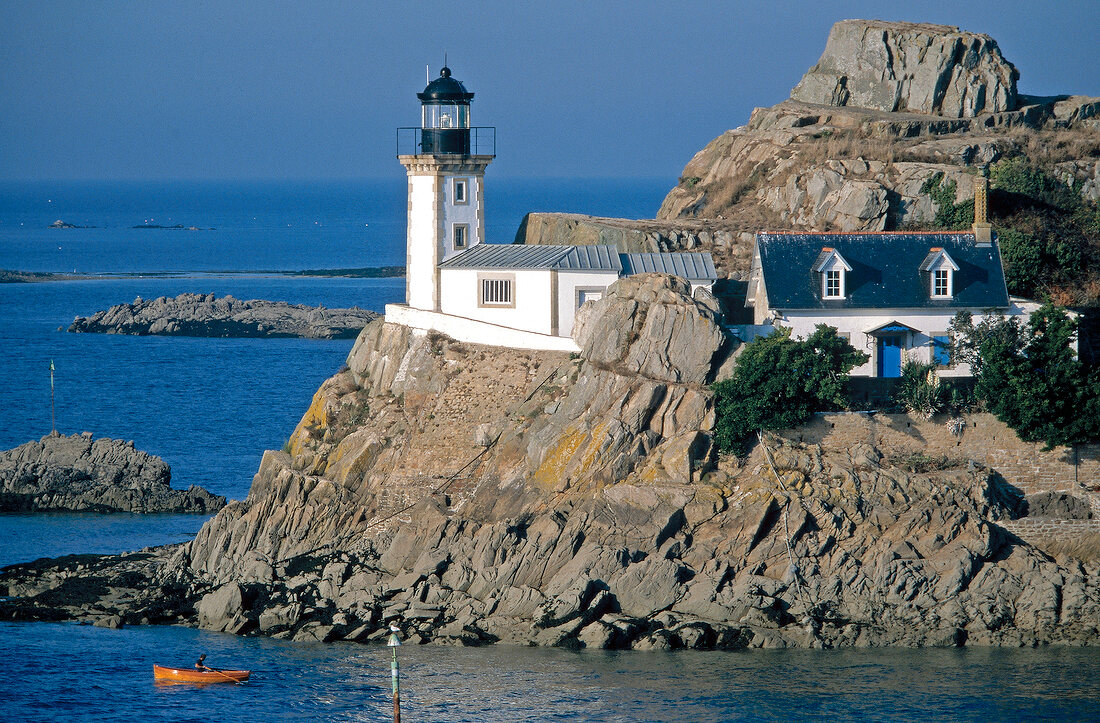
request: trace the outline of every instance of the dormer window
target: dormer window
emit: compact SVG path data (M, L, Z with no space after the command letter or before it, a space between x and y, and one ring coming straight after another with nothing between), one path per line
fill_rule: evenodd
M943 248L933 247L929 251L921 265L920 270L928 275L927 280L930 297L934 299L951 299L954 295L955 272L960 268Z
M846 290L847 274L852 268L834 248L824 246L813 266L813 271L821 276L821 297L826 300L841 300L846 298Z
M951 296L950 289L950 273L949 269L937 269L933 272L932 289L932 295L938 297L947 297Z

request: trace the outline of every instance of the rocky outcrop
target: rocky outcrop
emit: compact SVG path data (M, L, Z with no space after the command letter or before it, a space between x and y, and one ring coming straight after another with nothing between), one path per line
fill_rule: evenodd
M685 251L704 249L711 251L720 275L736 280L748 277L738 269L748 268L750 262L752 235L730 229L720 219L633 220L597 217L580 214L558 213L527 213L521 223L515 238L516 244L584 245L603 244L614 245L621 253Z
M103 557L83 565L96 590L78 586L73 563L11 567L0 576L12 599L0 602L2 617L187 621L210 629L312 641L379 641L397 621L412 642L471 645L495 642L597 648L695 648L1088 644L1100 643L1100 569L1096 558L1049 555L1006 531L1025 508L1019 494L994 471L961 457L917 473L866 441L830 446L770 436L744 460L716 457L711 450L713 411L708 384L726 373L732 349L705 294L691 299L686 285L663 275L623 279L577 318L578 357L474 346L377 320L362 331L343 371L322 386L284 452L267 452L246 501L232 503L207 523L192 543L111 562ZM1067 501L1034 499L1036 511L1071 506Z
M377 313L353 307L349 309L331 309L260 300L238 300L231 296L215 298L214 294L185 293L174 298L162 297L148 301L138 297L132 303L117 305L88 317L77 317L67 331L148 335L215 337L298 337L322 339L355 338L366 324L378 317Z
M1096 165L1089 149L1099 146L1089 125L1095 117L1061 126L1052 114L1053 102L973 119L944 120L904 113L885 113L846 108L823 108L787 100L775 107L755 109L748 125L728 131L702 149L685 167L678 186L670 191L657 215L661 221L715 217L732 229L790 228L823 231L863 231L934 227L937 206L924 184L937 173L956 185L955 203L970 199L977 168L1008 158L1042 154L1056 158L1077 152L1085 154L1086 160L1057 161L1051 170L1090 201L1097 194Z
M212 513L225 505L225 497L213 495L194 484L185 491L170 487L170 468L162 459L135 449L132 442L105 438L94 439L90 433L69 436L53 434L0 453L0 512L50 512L54 511L155 513L176 512Z
M792 100L824 105L860 107L890 112L901 111L958 118L973 117L981 113L1015 110L1017 101L1016 84L1019 75L1015 67L1004 59L996 42L988 35L965 32L954 26L861 20L845 20L834 24L821 59L806 74L791 93Z
M1015 90L1016 72L989 37L942 26L852 20L836 24L820 63L806 75L788 100L768 108L755 108L746 125L722 133L689 161L653 220L604 219L568 214L530 214L520 226L517 243L612 243L622 250L710 250L722 278L738 282L748 277L754 234L759 230L873 231L940 228L944 222L937 216L944 197L935 198L928 183L938 177L940 190L954 188L949 200L963 209L950 216L956 226L972 196L973 180L983 166L1018 158L1037 165L1093 203L1100 201L1100 136L1100 99L1082 96L1021 96ZM989 205L995 224L1012 206L995 188Z

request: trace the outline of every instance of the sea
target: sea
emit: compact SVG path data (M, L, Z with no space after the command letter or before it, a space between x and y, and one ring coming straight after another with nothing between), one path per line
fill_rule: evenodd
M297 271L403 265L407 182L401 173L382 179L330 182L0 182L0 269L72 274L74 279L0 285L0 450L58 431L124 439L170 463L175 488L196 484L233 499L244 499L265 449L281 449L320 384L339 369L351 348L351 340L161 338L66 333L72 320L119 303L191 292L376 310L404 298L404 278L351 278L293 275ZM401 646L402 711L405 721L752 721L831 720L881 721L1100 720L1100 650L1089 648L694 652L620 652L494 647ZM75 624L0 622L0 642L6 658L0 681L0 721L383 721L392 719L389 648L348 644L303 644L158 625L110 630ZM0 515L0 565L81 552L113 553L190 540L207 518L200 515ZM675 179L489 179L486 188L487 241L509 244L527 211L562 211L631 218L652 218ZM252 669L254 678L245 685L158 685L152 680L152 663L189 666L202 651L216 667ZM82 228L50 228L57 221Z

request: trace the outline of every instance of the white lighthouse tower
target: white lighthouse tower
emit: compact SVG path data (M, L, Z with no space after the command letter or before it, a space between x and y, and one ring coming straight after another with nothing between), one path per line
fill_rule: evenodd
M418 97L422 104L422 121L419 129L398 129L398 159L407 170L408 182L407 252L406 267L406 303L410 308L440 312L440 292L439 263L484 241L484 171L495 156L495 129L470 127L470 103L474 95L459 81L451 77L450 68L443 67L438 78L430 82ZM411 131L410 143L404 144L402 131Z

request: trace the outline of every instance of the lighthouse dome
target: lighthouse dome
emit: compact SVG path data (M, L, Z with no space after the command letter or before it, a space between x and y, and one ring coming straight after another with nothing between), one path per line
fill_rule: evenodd
M440 76L429 83L423 92L417 94L418 99L424 102L469 102L473 97L475 93L468 92L462 82L452 77L450 69L444 65L440 72Z

